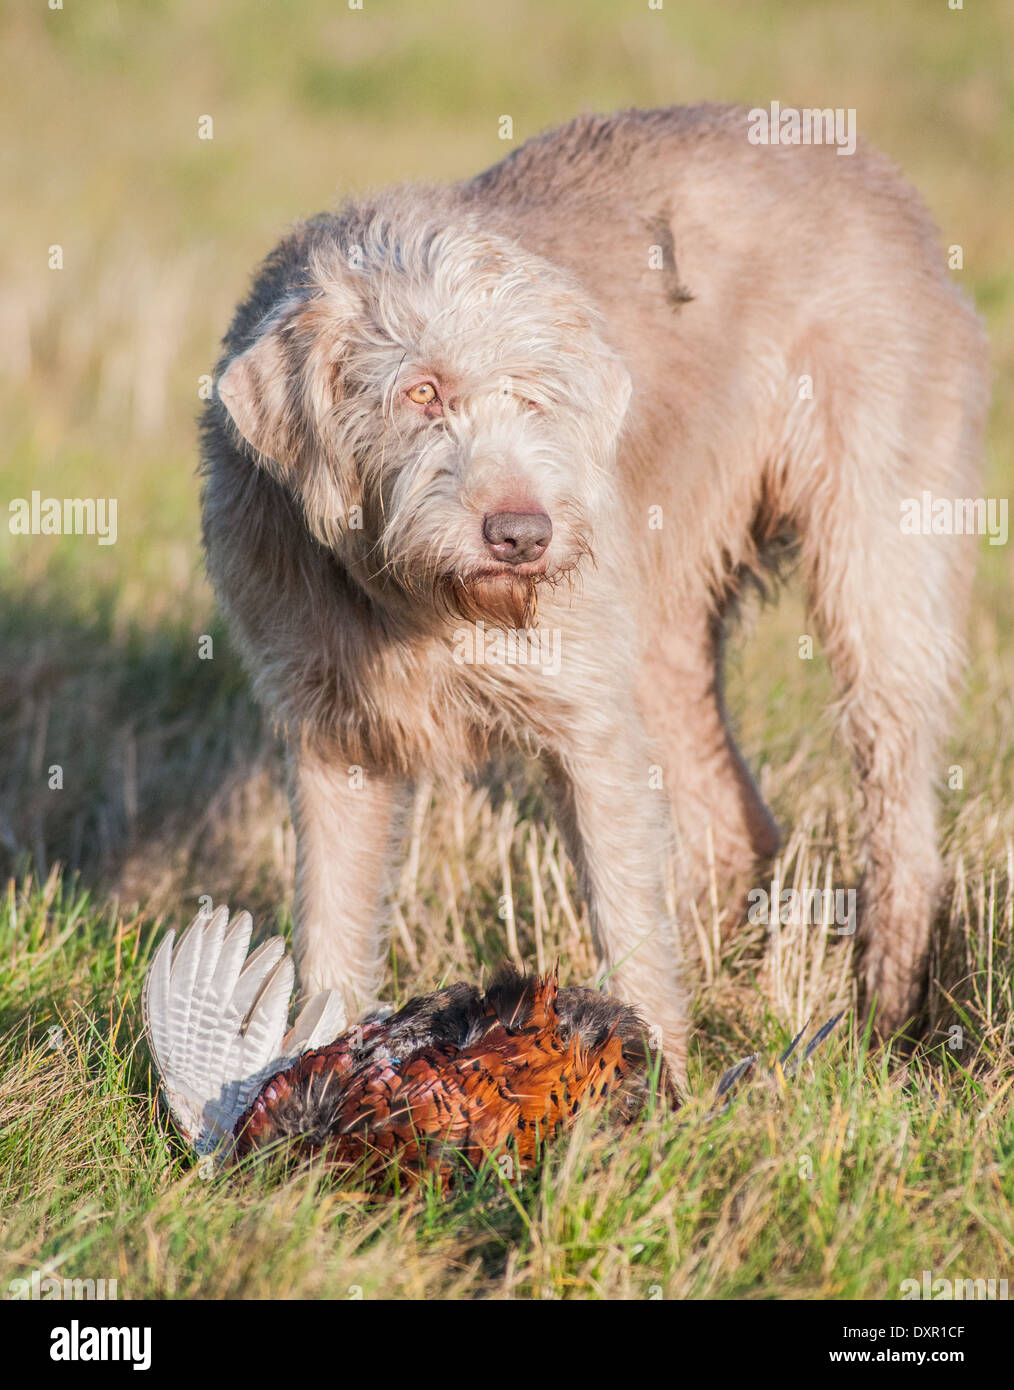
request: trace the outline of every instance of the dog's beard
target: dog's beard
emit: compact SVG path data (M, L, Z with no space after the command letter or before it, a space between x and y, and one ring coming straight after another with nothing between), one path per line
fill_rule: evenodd
M402 601L408 600L419 612L428 605L440 628L449 619L474 623L482 620L509 630L524 630L537 626L539 590L554 591L563 584L573 591L578 583L582 562L594 564L594 555L588 539L578 532L565 562L545 571L519 574L505 567L495 572L477 565L471 568L424 564L410 554L404 554L397 560L390 559L370 580L375 583L382 573L392 592L400 593Z
M441 576L437 581L439 605L466 622L489 621L507 629L519 630L534 627L537 617L536 577L505 573L494 576L486 574L469 577L460 575Z

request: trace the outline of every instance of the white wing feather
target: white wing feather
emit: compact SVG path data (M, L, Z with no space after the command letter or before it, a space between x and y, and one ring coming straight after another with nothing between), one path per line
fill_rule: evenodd
M142 1005L147 1037L169 1107L182 1133L200 1154L211 1153L230 1140L235 1123L266 1080L303 1051L330 1043L346 1026L345 1006L337 991L324 991L310 1000L286 1034L295 971L280 937L272 938L247 955L253 925L249 913L239 912L229 925L229 909L223 906L212 913L200 913L185 931L174 951L174 932L170 931L155 953L145 980Z

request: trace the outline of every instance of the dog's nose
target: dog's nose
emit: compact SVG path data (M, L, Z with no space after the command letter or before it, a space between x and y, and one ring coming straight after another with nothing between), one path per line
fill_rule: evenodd
M488 548L496 558L511 564L518 564L536 560L546 551L552 536L552 524L549 516L543 513L529 513L500 512L485 516L483 524L483 533Z

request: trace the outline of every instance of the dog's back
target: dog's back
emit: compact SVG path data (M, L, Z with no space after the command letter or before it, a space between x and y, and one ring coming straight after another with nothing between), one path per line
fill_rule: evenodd
M941 238L920 197L886 157L860 139L851 154L835 144L751 144L751 113L743 106L703 105L584 117L532 141L459 188L462 201L529 248L574 271L600 307L635 382L619 463L628 476L624 496L636 506L635 534L647 541L643 575L662 601L707 570L719 592L739 567L756 562L755 540L787 519L769 514L774 496L786 513L795 513L846 464L843 445L859 410L871 416L854 434L869 451L878 435L891 445L867 465L875 483L907 497L922 488L961 494L976 490L981 473L981 434L988 393L985 338L979 318L949 269ZM652 504L684 520L678 546L661 547L640 521ZM941 438L959 435L966 446L941 450Z

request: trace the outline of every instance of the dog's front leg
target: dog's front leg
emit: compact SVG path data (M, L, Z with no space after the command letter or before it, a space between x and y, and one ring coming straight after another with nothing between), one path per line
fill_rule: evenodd
M336 755L330 757L303 749L289 756L289 791L297 842L294 943L301 992L306 995L327 987L343 991L350 1018L357 1017L376 1000L383 974L386 939L384 912L390 859L405 799L405 786L397 779L353 765Z
M688 1020L674 925L665 907L665 865L669 839L669 810L662 793L649 786L652 759L648 745L638 727L576 733L544 758L557 816L588 907L594 937L610 991L636 1006L662 1048L677 1088L685 1091Z

